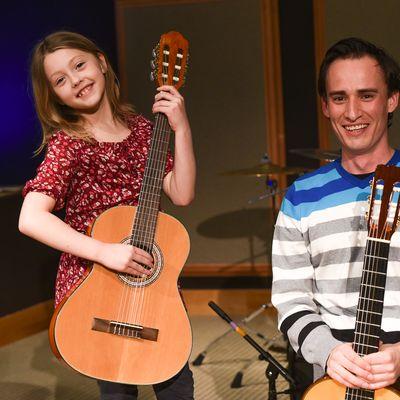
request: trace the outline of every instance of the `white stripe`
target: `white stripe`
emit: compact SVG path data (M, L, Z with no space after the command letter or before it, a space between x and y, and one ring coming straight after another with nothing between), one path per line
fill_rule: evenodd
M360 278L362 274L363 262L355 262L351 263L332 264L321 267L315 269L315 274L316 280L336 280L352 278Z
M330 314L322 314L321 317L324 322L330 327L334 329L354 329L355 325L355 316L353 317L342 315L339 316Z
M342 249L352 247L358 246L365 247L366 241L366 232L362 231L358 232L349 231L325 236L321 238L313 240L310 244L311 252L314 256L329 251Z
M287 269L279 268L274 266L273 269L273 278L274 282L281 280L288 280L303 279L301 280L308 279L312 279L314 274L314 270L312 266L307 267L291 269Z
M298 303L299 299L303 298L308 299L305 301L309 301L312 296L300 291L292 291L294 292L278 293L274 294L273 297L273 303L278 306L280 304L289 302L294 301Z
M359 294L358 292L356 293L341 293L337 294L337 293L333 294L331 293L329 294L315 293L315 299L322 305L326 308L337 307L344 308L357 306Z
M273 243L273 254L279 256L299 256L305 253L307 253L307 249L303 241L292 241L274 240Z
M309 219L308 223L306 224L309 228L321 223L327 222L329 223L336 220L346 218L353 218L358 215L359 216L364 216L366 211L367 211L366 202L362 201L363 202L354 202L348 203L333 207L328 208L323 210L319 210L314 212L308 217L303 219Z

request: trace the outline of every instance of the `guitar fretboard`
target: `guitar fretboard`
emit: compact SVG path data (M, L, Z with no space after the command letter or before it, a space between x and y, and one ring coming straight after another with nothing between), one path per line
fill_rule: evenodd
M139 203L136 214L132 232L132 245L141 248L150 253L153 247L154 238L160 204L161 194L171 129L168 123L168 119L163 113L156 114L150 151L146 165L141 189L139 199Z
M354 335L353 348L359 355L363 356L378 351L379 347L379 337L381 326L385 289L388 258L390 245L389 241L383 241L368 237L365 252L359 299L356 317L356 322ZM359 400L374 400L374 391L363 389L353 389L347 388L345 400L361 399Z

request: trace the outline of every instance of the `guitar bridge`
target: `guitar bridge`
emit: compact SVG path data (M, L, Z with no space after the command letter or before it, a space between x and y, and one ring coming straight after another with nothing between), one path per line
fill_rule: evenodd
M131 324L123 322L109 320L98 318L94 318L92 325L92 330L116 335L131 338L137 339L141 339L153 341L157 341L158 335L158 329L146 327L139 325L135 324Z

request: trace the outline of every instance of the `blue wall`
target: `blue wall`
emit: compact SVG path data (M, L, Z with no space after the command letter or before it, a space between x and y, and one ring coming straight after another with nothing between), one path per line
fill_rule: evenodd
M58 30L72 30L87 36L93 40L106 52L116 69L116 44L114 2L110 0L89 1L83 0L37 1L24 1L5 2L1 7L0 14L0 52L1 56L0 71L0 186L11 185L20 185L35 174L35 170L44 155L33 157L33 152L41 142L41 136L40 127L35 115L29 79L29 63L31 52L36 43L48 34Z

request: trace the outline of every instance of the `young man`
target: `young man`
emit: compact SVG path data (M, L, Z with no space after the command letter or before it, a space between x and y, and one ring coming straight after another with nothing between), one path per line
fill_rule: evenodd
M396 62L383 50L361 39L349 38L336 43L328 50L321 66L318 85L324 115L329 119L342 147L341 158L297 180L290 188L283 202L276 224L273 247L273 277L272 300L279 313L279 327L288 338L298 358L304 358L312 367L314 380L322 376L325 372L337 381L349 387L359 387L367 389L377 389L394 383L400 374L400 262L400 234L393 235L389 259L384 308L380 338L382 343L378 352L361 358L352 349L353 336L366 240L366 221L364 216L367 209L367 198L370 193L369 183L378 164L400 165L400 152L391 148L388 141L388 132L393 112L398 105L400 85L400 69Z

